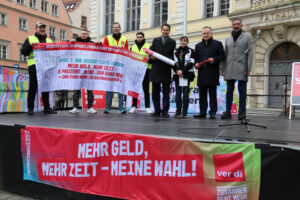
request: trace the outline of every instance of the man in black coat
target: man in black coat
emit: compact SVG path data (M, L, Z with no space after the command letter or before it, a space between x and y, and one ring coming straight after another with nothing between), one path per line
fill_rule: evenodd
M198 43L195 48L195 53L196 63L200 63L209 60L209 62L206 62L198 67L198 79L197 84L200 92L199 96L200 100L200 112L198 115L194 115L195 118L206 118L207 109L208 105L207 98L207 92L209 92L210 110L210 118L215 120L215 115L217 111L217 85L219 85L219 63L225 59L225 55L222 43L212 38L212 31L211 27L205 26L202 30L202 38L203 36L202 42Z
M75 90L73 94L73 109L68 112L72 114L78 113L80 112L79 107L79 101L81 90ZM89 32L86 30L82 30L80 36L75 39L70 40L69 42L75 43L76 42L93 43L94 43L89 36ZM92 114L96 114L97 112L93 107L94 101L94 97L93 90L87 90L88 104L88 108L87 112Z
M170 104L170 95L169 97L170 89L170 85L172 81L171 78L171 72L172 66L159 60L152 56L151 56L150 60L152 64L152 67L150 77L152 81L152 98L154 106L155 111L151 116L160 116L161 113L163 118L169 118L168 112ZM170 31L170 24L163 24L161 27L162 36L154 39L152 44L151 49L156 52L173 60L174 58L173 54L176 47L176 41L169 37ZM161 110L160 101L160 90L161 84L163 89L163 107Z

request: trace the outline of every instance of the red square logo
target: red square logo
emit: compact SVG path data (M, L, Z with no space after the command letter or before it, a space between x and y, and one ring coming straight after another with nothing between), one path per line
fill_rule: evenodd
M238 153L233 153L223 154L213 155L213 159L215 167L215 172L216 182L242 182L246 181L245 172L244 167L243 156L242 152L236 152Z

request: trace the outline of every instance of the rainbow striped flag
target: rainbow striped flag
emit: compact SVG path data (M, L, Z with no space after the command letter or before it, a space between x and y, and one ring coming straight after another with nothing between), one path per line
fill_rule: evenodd
M0 113L9 112L27 112L27 99L29 84L29 79L28 75L19 73L17 73L14 71L5 67L0 66Z

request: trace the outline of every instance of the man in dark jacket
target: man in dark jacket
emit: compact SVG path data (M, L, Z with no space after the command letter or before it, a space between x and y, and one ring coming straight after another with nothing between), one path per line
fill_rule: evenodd
M73 109L68 112L72 114L79 113L79 101L81 90L75 90L73 96ZM82 30L82 31L79 38L78 36L75 41L75 39L70 40L70 42L80 42L89 43L93 43L93 42L89 36L89 34L87 30ZM94 95L92 90L87 90L88 98L88 108L87 112L92 114L96 114L97 112L93 107L94 99Z
M168 118L169 116L168 112L170 104L170 97L169 95L170 91L171 75L171 71L172 67L168 64L161 61L152 56L151 55L152 68L150 77L152 81L152 98L154 106L155 111L151 116L159 116L162 114L162 118ZM170 31L170 24L163 24L161 27L162 36L154 39L152 44L151 49L156 52L173 60L174 58L173 54L176 46L176 41L169 37ZM160 101L160 90L161 84L163 89L163 107L161 110Z
M212 38L212 31L211 27L205 26L202 30L202 37L203 37L202 41L196 45L195 51L196 63L203 62L208 59L210 61L203 64L198 67L198 79L197 83L200 92L199 96L200 100L200 112L198 115L194 115L195 118L206 118L207 109L208 105L207 98L207 92L209 92L210 112L210 118L215 120L215 115L217 111L217 85L219 85L219 63L225 59L225 55L222 43Z
M48 38L46 34L46 24L43 24L45 23L39 21L36 25L36 31L35 35L31 36L28 37L23 44L21 49L21 53L25 56L27 57L27 61L29 77L29 81L28 100L28 115L33 115L35 97L38 86L38 85L35 62L34 58L33 49L33 45L37 43L52 43L51 39ZM47 114L56 114L56 113L51 107L50 109L49 98L49 92L42 92L42 99L44 107L44 113Z

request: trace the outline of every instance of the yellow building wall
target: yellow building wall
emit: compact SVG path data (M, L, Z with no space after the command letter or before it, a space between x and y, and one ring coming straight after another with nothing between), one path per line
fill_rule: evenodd
M115 22L119 22L120 24L120 18L121 18L120 14L121 0L116 0L115 3Z
M218 16L220 17L208 18L204 19L190 22L188 22L187 28L187 32L189 33L200 32L204 26L209 26L213 29L227 28L231 26L231 23L229 19L225 16Z
M187 0L187 20L190 21L196 20L200 18L199 17L200 1L203 1L201 0Z
M149 12L149 8L148 4L146 5L142 5L142 8L140 8L144 11L142 12L143 14L141 20L143 23L144 19L147 19L148 17ZM142 24L141 28L143 29L147 28L147 21L144 21L146 22Z
M202 40L201 30L205 26L211 26L213 30L213 37L216 39L222 39L227 38L230 34L231 30L230 29L231 23L229 19L225 16L220 16L212 18L199 19L200 0L188 0L187 9L187 34L191 43L196 43ZM132 44L136 38L136 32L140 31L144 32L146 39L148 38L152 39L161 35L160 27L151 28L147 28L148 20L146 20L142 25L141 30L134 31L130 32L123 32L122 34L126 37L130 44ZM175 34L176 30L176 25L182 25L182 23L176 23L175 18L170 21L171 28L171 32L170 36L177 39L182 35L179 34ZM120 9L121 11L121 0L116 0L116 6L115 21L121 22ZM169 6L170 10L169 11L169 17L176 15L176 10L177 6L176 1L171 0ZM142 23L143 21L148 18L149 10L149 4L142 4ZM234 0L232 5L233 9L235 5ZM105 40L103 36L100 40L101 41ZM224 29L224 31L220 31L220 29Z

